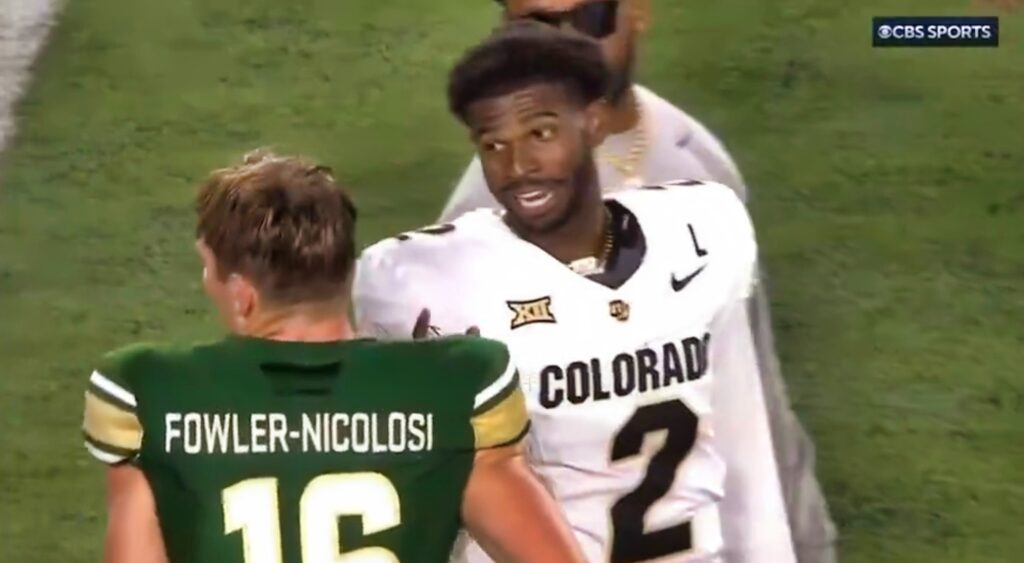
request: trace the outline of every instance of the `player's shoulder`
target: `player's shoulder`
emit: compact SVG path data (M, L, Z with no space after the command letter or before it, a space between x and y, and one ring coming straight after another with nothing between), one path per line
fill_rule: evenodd
M492 210L481 209L467 213L452 222L430 226L398 234L370 245L361 252L356 269L355 294L361 294L368 290L410 283L429 284L433 281L443 282L462 265L478 264L491 255L489 249L496 237L501 237L506 230L500 226L501 220Z
M474 415L489 419L487 413L496 414L499 421L505 418L503 404L522 400L521 392L519 388L519 375L508 348L505 344L496 340L478 337L446 337L435 342L450 348L452 364L460 366L462 374L461 379L463 386L467 387ZM485 437L486 432L477 436L477 445L484 442L493 445L520 438L524 427L528 426L525 420L525 408L524 404L517 409L522 411L522 422L515 417L506 422L510 432L502 433L503 437Z
M438 345L444 347L444 356L450 357L452 364L462 366L467 370L480 375L484 382L492 380L500 376L509 368L511 355L507 347L503 342L483 337L465 336L449 336L436 341Z
M497 340L478 336L450 335L418 342L428 346L436 361L442 365L460 373L464 377L468 376L480 383L486 384L501 376L509 367L511 359L510 352L505 344Z
M509 362L510 354L506 345L499 341L485 337L469 335L445 335L439 337L419 339L387 340L367 339L364 348L372 357L382 357L408 358L427 366L442 366L448 369L478 372L504 368Z
M450 335L430 339L393 341L387 340L375 342L375 351L368 357L376 358L375 365L394 363L402 371L415 372L416 378L431 380L437 377L443 377L449 394L465 397L475 397L485 390L504 391L513 381L518 384L510 353L506 345L500 341L478 336ZM412 366L413 370L404 370L404 366Z
M140 342L114 349L103 355L90 374L85 395L85 403L82 429L84 433L85 446L93 456L106 463L114 464L133 459L137 456L142 443L143 431L142 421L137 413L141 404L145 404L156 387L148 385L146 381L188 371L181 361L193 355L193 347L162 343Z
M703 145L710 143L717 152L725 152L720 142L705 124L701 122L698 118L684 109L664 98L648 88L636 84L636 91L639 99L647 111L657 121L658 127L669 130L681 148L692 141L696 141Z
M178 344L162 342L138 342L113 349L102 355L93 372L93 379L107 380L116 384L129 388L137 384L140 378L152 376L172 370L173 366L181 363L194 356L196 345Z
M675 133L683 133L694 119L682 109L659 95L647 87L638 84L634 86L636 94L646 113L656 119L659 127L666 127Z
M675 142L679 148L684 148L694 141L703 146L711 145L712 151L724 153L724 149L718 140L700 120L684 109L664 98L648 88L640 85L635 85L638 98L644 106L645 110L657 124L659 129L666 131Z
M732 189L723 184L711 181L691 179L679 179L672 181L651 184L638 189L617 192L610 196L628 207L637 207L666 215L678 215L681 211L688 215L710 215L717 218L747 215L744 204Z
M435 254L443 254L469 247L497 234L501 230L496 228L501 219L493 210L481 209L466 213L454 220L446 223L431 225L400 233L381 240L365 248L360 255L360 263L383 265L408 256L421 256Z
M671 241L687 240L696 237L703 243L712 244L744 263L755 259L757 246L755 230L746 207L733 190L726 186L715 182L692 180L680 180L657 184L634 190L616 193L612 196L634 214L645 231L651 236Z
M704 124L698 118L646 88L636 85L639 98L658 126L658 131L680 151L687 154L699 163L707 177L732 187L742 200L746 200L747 196L745 182L734 160L719 138Z
M500 341L478 336L450 335L437 338L407 342L406 345L420 348L435 363L463 375L470 374L484 380L493 379L499 376L508 368L510 361L510 354L506 345Z

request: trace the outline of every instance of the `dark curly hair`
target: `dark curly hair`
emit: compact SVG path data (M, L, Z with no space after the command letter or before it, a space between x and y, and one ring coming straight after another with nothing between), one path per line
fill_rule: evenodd
M473 103L482 99L504 95L519 89L540 83L562 84L585 105L604 96L609 84L610 72L598 44L587 37L565 33L544 24L526 20L507 23L481 43L468 51L449 73L448 99L450 111L465 123L467 108Z

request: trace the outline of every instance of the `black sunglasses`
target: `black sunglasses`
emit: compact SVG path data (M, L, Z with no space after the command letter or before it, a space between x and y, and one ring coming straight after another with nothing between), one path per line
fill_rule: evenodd
M529 19L559 28L568 25L578 32L596 39L602 39L616 32L619 0L602 0L581 4L570 10L559 12L533 12L525 15L522 19Z

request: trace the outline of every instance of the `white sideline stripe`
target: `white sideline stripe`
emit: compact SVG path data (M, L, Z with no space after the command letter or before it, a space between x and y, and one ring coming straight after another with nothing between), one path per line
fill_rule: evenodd
M506 388L512 380L516 372L515 366L510 357L508 365L504 373L487 387L476 395L474 403L474 408L478 408L498 394Z
M134 395L122 387L118 385L97 371L93 371L89 380L103 390L133 407L137 407L136 399Z
M4 150L13 135L15 127L14 107L29 82L33 64L46 41L60 9L66 2L62 0L0 0L0 153Z
M124 461L127 457L112 454L102 451L85 440L84 444L89 453L104 463L115 464Z

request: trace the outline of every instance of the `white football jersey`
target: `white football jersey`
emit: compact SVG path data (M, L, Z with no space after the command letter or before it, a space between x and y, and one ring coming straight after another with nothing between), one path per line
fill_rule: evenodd
M450 224L413 232L377 243L362 254L353 291L357 325L368 336L409 338L420 309L430 308L431 322L440 334L462 334L470 326L478 326L482 336L506 342L518 367L533 426L528 441L530 462L560 504L589 561L708 562L722 553L723 535L717 505L725 493L727 456L723 456L716 432L715 390L724 329L720 328L737 309L742 310L754 282L757 249L753 229L743 203L727 188L718 184L685 185L693 182L608 195L634 214L647 244L644 261L617 290L580 276L537 247L513 234L496 211L484 210L468 213ZM784 563L792 559L767 552L765 557L742 560ZM464 557L471 561L488 561L480 549L472 545ZM774 463L768 438L766 459ZM776 537L788 552L789 539Z

